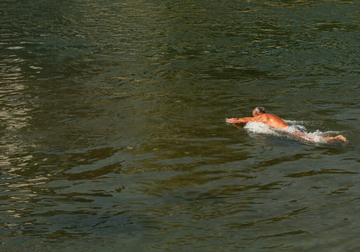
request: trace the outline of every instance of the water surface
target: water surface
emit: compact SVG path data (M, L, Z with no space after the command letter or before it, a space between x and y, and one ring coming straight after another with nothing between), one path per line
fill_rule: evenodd
M4 0L0 7L1 25L0 32L0 185L1 251L318 251L357 251L360 246L358 239L359 185L359 81L360 71L358 42L360 38L358 3L354 1L203 1L28 1ZM312 144L257 128L234 127L225 123L225 118L251 116L252 109L260 105L289 122L299 124L312 133L343 134L349 142Z

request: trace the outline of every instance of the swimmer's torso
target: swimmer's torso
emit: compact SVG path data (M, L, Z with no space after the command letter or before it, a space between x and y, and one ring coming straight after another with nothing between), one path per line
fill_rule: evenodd
M279 117L273 114L264 113L254 117L255 121L258 121L266 124L272 127L277 128L283 129L289 126L288 124Z

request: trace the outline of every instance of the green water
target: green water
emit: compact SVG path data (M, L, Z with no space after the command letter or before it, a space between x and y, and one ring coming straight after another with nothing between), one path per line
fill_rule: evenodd
M360 68L358 43L360 39L359 3L355 1L123 1L3 0L0 5L0 251L356 251L360 250L359 233L360 132L359 127ZM225 118L250 116L253 108L260 105L284 119L305 127L308 132L344 135L349 141L345 143L304 143L288 137L225 124Z

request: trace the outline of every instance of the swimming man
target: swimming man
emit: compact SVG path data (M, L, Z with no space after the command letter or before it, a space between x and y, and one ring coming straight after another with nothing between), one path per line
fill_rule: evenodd
M309 139L301 128L297 126L290 126L284 121L279 117L273 114L266 113L264 107L257 107L252 111L253 117L237 118L231 118L226 120L226 122L231 123L244 124L250 122L261 122L275 128L283 130L287 130L288 128L293 127L295 132L291 133L307 141L313 142ZM339 135L335 137L325 137L324 136L325 140L332 141L337 141L335 140L343 141L347 141L345 137L341 135Z

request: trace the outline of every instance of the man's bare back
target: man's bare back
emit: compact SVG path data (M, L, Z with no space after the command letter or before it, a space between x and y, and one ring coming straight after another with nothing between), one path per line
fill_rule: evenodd
M253 117L237 118L231 118L226 120L226 122L231 123L244 124L250 122L261 122L270 126L277 129L286 130L289 126L286 122L279 117L273 114L269 114L265 112L265 108L263 107L257 107L252 111ZM302 131L299 130L291 133L297 137L298 137L307 141L313 142L310 138L306 137L306 134ZM325 137L326 140L332 141L334 140L347 141L345 137L341 135L339 135L335 137Z

